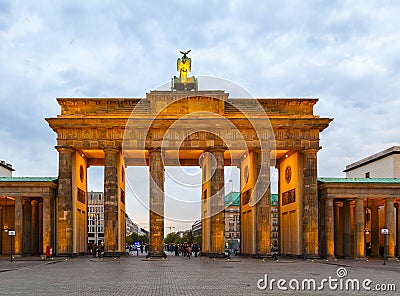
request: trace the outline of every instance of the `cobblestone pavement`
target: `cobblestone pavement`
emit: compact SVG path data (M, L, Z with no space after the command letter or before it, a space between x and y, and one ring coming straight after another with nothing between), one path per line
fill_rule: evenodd
M43 261L24 258L19 258L12 262L4 258L0 258L0 295L157 295L308 295L312 294L329 295L399 295L400 287L400 263L395 260L388 261L386 266L382 265L382 260L359 261L351 260L326 261L322 260L307 261L281 258L277 261L238 257L232 257L231 261L220 259L213 260L203 257L189 259L170 255L167 260L145 260L144 256L131 256L118 259L110 258L100 259L89 257L70 259L57 258L53 261ZM344 279L357 279L361 282L367 278L371 280L370 288L375 290L376 284L396 284L396 292L387 292L367 291L361 287L359 291L346 291L338 286L335 291L329 288L328 281L324 285L324 290L311 292L307 290L299 291L292 290L289 286L290 279L297 279L301 288L302 279L314 279L319 287L322 280L332 278L337 281L341 279L338 274ZM268 285L265 290L260 290L257 286L257 281L261 287L265 285L265 274L269 282L275 278L272 291ZM278 279L285 279L287 291L278 290L277 283ZM296 282L292 281L291 285L295 287Z

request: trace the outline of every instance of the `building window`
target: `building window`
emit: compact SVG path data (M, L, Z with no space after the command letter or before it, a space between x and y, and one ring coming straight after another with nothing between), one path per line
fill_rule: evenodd
M366 172L365 174L365 178L370 178L370 172Z

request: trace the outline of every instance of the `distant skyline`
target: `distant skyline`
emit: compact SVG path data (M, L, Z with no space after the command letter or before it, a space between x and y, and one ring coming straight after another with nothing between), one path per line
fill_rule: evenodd
M189 0L157 1L52 1L2 0L0 4L0 124L0 159L12 164L15 170L14 176L58 176L58 155L55 149L56 137L43 118L59 115L60 109L56 101L56 97L145 97L146 92L165 84L176 74L176 59L180 56L179 50L193 49L189 55L192 59L192 75L216 77L236 83L256 98L307 97L319 98L313 113L335 119L321 135L321 150L318 155L319 177L342 177L346 165L379 151L400 143L400 18L400 3L393 1L210 1ZM127 189L127 212L134 221L147 224L148 214ZM167 179L166 186L167 194L172 193L195 199L197 195L195 187L190 192ZM93 166L89 171L90 190L102 190L102 170ZM144 175L147 168L139 168L132 176L140 194L148 194ZM199 215L201 209L184 212L172 208L166 203L166 212L175 217ZM165 225L185 229L190 223L167 221Z

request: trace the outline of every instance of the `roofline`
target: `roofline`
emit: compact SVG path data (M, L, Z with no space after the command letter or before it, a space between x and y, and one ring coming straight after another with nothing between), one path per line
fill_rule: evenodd
M11 164L7 163L3 162L5 161L0 161L0 166L4 168L9 170L10 171L15 171L15 169L13 169Z
M356 183L361 184L369 184L373 183L376 184L400 184L400 178L342 178L336 177L338 178L332 178L326 177L328 178L318 178L318 183L323 184L334 184L332 183L339 184L352 184Z
M389 148L374 154L351 164L347 165L345 170L342 172L347 172L355 169L367 164L371 163L375 161L386 157L392 155L396 154L400 154L400 146L393 146Z
M58 179L58 177L0 177L0 182L19 182L30 183L35 182L33 183L40 182L46 182L57 183Z

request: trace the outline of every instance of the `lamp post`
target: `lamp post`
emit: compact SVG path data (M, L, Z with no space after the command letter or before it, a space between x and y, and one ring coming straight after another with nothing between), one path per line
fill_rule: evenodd
M98 243L98 238L97 234L98 234L97 228L98 226L98 222L99 214L91 214L90 217L91 215L91 220L94 221L95 227L95 245L99 244Z
M386 265L387 243L387 236L389 233L389 231L387 227L385 225L381 230L381 234L385 235L384 236L384 260L383 265Z
M13 262L13 239L16 233L15 230L7 228L1 228L1 231L3 231L7 232L9 237L10 237L10 261Z
M175 228L174 226L169 226L165 228L169 228L170 232L169 232L171 235L171 230Z

